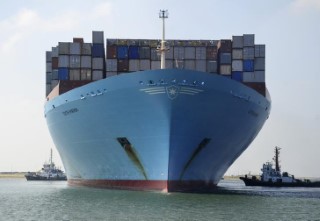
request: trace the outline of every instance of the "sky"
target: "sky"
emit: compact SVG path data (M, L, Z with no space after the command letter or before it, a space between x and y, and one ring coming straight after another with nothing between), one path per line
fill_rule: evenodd
M86 42L91 42L92 30L104 31L105 38L144 38L161 39L161 21L158 17L159 9L169 10L169 18L166 22L166 38L171 39L231 39L233 35L255 34L255 44L266 44L266 83L272 99L271 115L257 137L227 171L225 175L236 175L248 173L258 174L263 163L272 160L275 145L281 147L280 159L283 170L300 177L320 177L320 55L320 0L271 0L267 1L245 0L196 0L137 0L133 1L117 0L93 0L89 1L63 0L48 1L38 0L1 0L0 5L0 102L0 172L9 171L37 171L48 158L52 147L55 163L62 167L61 160L50 136L44 116L45 90L45 51L49 50L59 42L72 41L73 37L83 37Z

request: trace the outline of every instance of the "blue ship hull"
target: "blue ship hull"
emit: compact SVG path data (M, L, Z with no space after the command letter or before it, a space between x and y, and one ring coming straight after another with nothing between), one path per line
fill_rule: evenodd
M257 135L269 115L270 107L270 100L248 87L227 77L202 72L172 69L145 71L119 75L94 82L67 92L47 102L45 106L45 114L50 133L62 159L67 175L69 184L125 189L146 190L181 191L206 191L214 188L229 167L249 145Z

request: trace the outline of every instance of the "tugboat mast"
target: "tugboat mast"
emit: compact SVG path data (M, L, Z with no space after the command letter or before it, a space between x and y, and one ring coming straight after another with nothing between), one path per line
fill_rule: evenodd
M161 46L159 50L161 54L161 69L165 69L165 53L168 49L165 44L165 19L168 18L168 10L160 10L159 14L159 18L163 19L162 20L162 37Z
M275 149L275 157L273 159L275 162L275 170L280 173L281 172L280 169L279 160L280 150L281 148L276 146Z

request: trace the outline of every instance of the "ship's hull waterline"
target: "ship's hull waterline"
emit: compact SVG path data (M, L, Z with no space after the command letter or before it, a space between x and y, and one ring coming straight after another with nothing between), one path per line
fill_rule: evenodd
M70 184L112 188L142 190L185 191L206 191L212 189L219 181L229 167L249 145L259 132L269 115L270 107L270 101L257 92L240 83L223 76L202 72L172 69L144 71L115 76L94 82L72 90L47 102L45 106L45 114L50 133L62 159Z

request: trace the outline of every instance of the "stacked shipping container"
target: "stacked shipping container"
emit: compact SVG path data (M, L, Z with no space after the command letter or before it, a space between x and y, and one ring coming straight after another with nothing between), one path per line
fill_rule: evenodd
M160 69L160 55L158 49L160 46L160 40L130 39L106 39L106 55L104 49L104 41L103 32L93 32L92 43L84 43L82 38L75 38L73 43L68 43L60 42L59 45L46 54L46 74L47 78L46 83L47 87L46 92L47 95L57 85L59 81L65 81L63 92L67 91L84 83L109 77L125 73L148 70ZM173 68L194 70L222 75L243 83L252 88L265 95L265 45L254 45L254 34L239 36L233 36L232 40L228 39L218 40L169 40L165 42L170 49L166 52L166 68Z

